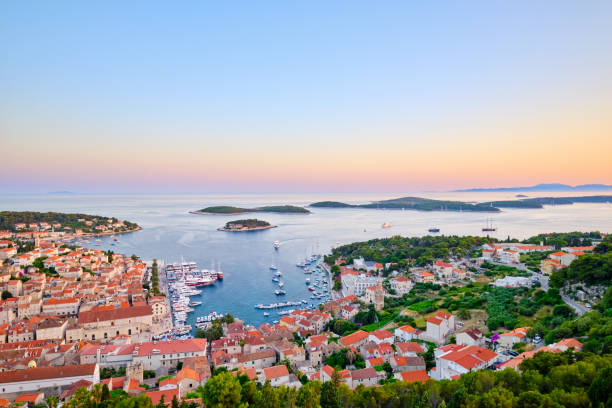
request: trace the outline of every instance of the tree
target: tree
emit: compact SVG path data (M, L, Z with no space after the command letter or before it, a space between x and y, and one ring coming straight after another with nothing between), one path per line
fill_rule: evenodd
M341 408L339 395L337 387L333 382L329 381L323 384L321 388L320 404L322 408Z
M2 296L2 300L7 300L5 299L11 298L13 297L12 293L6 290L5 289L2 293L1 298Z
M202 397L207 407L233 407L239 405L241 398L241 387L237 379L230 372L221 372L209 379L203 388Z
M174 395L171 404L171 408L180 408L180 405L176 395Z
M56 396L52 395L46 398L46 404L48 408L56 408L59 402L59 400Z
M465 309L460 309L458 313L458 317L463 320L468 320L471 318L471 314L469 310Z
M593 407L597 407L601 404L607 407L612 406L612 394L610 391L612 388L612 367L607 367L599 372L597 376L596 376L588 389L588 395Z

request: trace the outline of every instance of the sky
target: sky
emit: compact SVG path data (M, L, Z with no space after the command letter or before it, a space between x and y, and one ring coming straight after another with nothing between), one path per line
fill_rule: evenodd
M336 1L279 2L31 1L0 1L0 136L3 170L0 174L0 190L7 192L44 192L62 190L81 192L354 192L427 191L461 188L529 185L552 182L572 184L612 182L612 1L537 1L406 2Z

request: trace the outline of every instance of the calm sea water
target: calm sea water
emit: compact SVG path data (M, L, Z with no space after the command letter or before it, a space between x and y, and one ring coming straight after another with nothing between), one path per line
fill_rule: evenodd
M216 228L242 216L194 215L187 212L213 205L231 205L247 207L280 204L306 205L315 201L334 200L355 203L417 194L342 194L186 195L7 195L0 197L0 210L15 210L78 212L116 217L136 222L143 227L142 231L118 236L119 240L114 246L110 238L103 238L99 247L128 255L135 254L147 260L155 258L168 262L195 261L202 268L210 268L212 262L220 262L225 275L224 281L204 289L200 299L204 304L197 309L197 314L205 314L210 311L229 312L251 323L257 324L279 318L274 313L267 318L253 306L258 303L270 303L280 300L273 292L276 288L269 266L274 263L282 271L287 293L283 300L310 300L303 271L295 266L296 260L314 251L328 253L332 245L397 235L410 236L426 236L428 228L435 226L441 229L441 234L482 235L481 229L489 217L498 229L493 235L499 238L513 237L524 238L544 232L585 231L597 230L612 233L612 204L577 204L566 206L549 206L538 210L514 209L495 214L361 209L313 209L310 215L286 214L257 214L257 218L263 219L279 227L265 231L242 233L218 232ZM514 193L426 193L417 195L433 198L479 201L514 198ZM281 242L281 250L275 251L272 244L276 240ZM392 228L382 230L381 225L386 222L392 223ZM534 196L554 195L542 193Z

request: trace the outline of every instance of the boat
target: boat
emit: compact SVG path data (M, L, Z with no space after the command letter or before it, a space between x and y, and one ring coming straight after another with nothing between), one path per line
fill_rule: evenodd
M274 278L273 276L272 281L277 282L279 282L279 278L275 277Z
M487 220L487 225L484 227L482 229L483 232L493 232L497 230L497 228L493 227L492 220L488 219L490 220Z
M310 282L310 278L306 278L305 283L308 285Z
M284 290L276 290L274 293L277 295L285 295L286 293L286 291Z
M433 228L429 228L428 231L432 233L436 233L440 232L440 229L436 227L431 227Z
M189 306L192 307L198 306L202 304L202 302L197 301L193 301L189 303Z
M280 247L280 242L278 241L274 241L273 245L275 250L278 250Z
M392 226L392 224L388 222L386 222L382 224L382 228L384 229L393 227Z
M276 270L278 269L276 265L272 264L269 268L271 270Z
M314 288L312 286L308 286L308 290L313 291L314 291Z
M278 276L282 276L282 273L279 271L277 271L275 275Z
M281 287L281 289L284 285L285 284L281 281L278 282L279 287Z
M270 313L266 312L265 312L262 314L266 317L270 316Z

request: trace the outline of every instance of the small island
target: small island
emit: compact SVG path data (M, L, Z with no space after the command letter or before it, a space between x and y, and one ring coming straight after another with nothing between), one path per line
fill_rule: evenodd
M277 227L265 221L256 219L241 219L243 220L238 220L227 222L224 227L218 229L219 231L242 232L263 230Z
M302 207L289 205L282 205L278 206L265 206L253 208L245 208L230 206L215 206L207 207L203 209L195 211L191 211L192 214L211 214L232 215L249 213L254 212L282 213L303 214L308 214L311 212L307 209Z

